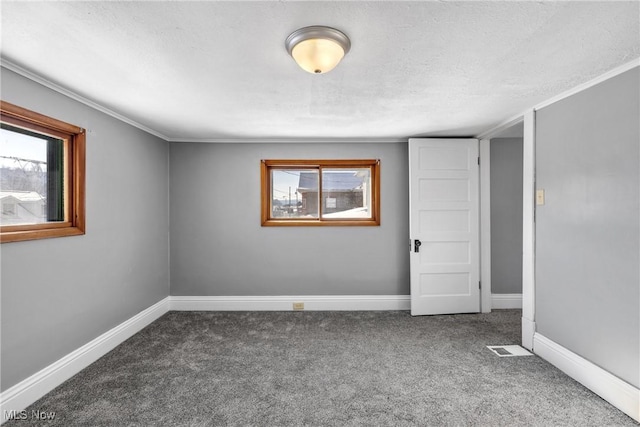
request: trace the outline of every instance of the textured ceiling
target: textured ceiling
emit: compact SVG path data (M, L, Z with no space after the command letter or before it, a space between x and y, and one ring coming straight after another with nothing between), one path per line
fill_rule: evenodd
M1 2L2 38L1 57L10 62L118 113L173 140L226 140L399 139L415 136L474 136L549 98L640 57L640 2L492 2L304 2ZM293 30L311 24L337 27L351 38L352 50L335 70L325 75L311 75L298 68L284 48L284 40Z

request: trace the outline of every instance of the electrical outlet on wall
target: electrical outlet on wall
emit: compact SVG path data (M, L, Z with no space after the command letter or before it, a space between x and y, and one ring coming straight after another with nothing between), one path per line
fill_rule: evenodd
M304 310L304 302L293 302L293 310L298 311Z

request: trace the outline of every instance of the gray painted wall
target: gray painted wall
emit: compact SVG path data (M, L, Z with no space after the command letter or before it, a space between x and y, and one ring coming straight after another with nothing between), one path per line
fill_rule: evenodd
M490 143L491 238L491 291L495 294L522 294L522 219L523 215L522 194L523 166L523 138L494 138Z
M640 209L640 163L639 159L640 133L640 69L636 68L540 110L536 116L536 161L537 187L546 191L546 204L536 209L536 324L538 332L633 385L639 388L640 334L640 231L639 227Z
M215 144L171 143L170 150L171 295L239 296L254 295L347 295L352 294L409 295L408 194L407 145L398 143L388 144ZM381 158L381 227L260 227L260 159L301 159L364 158Z
M87 128L86 187L86 235L24 242L1 244L1 390L5 390L154 304L169 294L168 255L168 143L66 97L3 68L1 87L3 100Z

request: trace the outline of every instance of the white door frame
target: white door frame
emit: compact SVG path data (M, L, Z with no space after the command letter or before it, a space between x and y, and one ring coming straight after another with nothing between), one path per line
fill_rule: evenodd
M533 350L533 338L535 330L535 204L535 112L533 109L509 120L485 133L478 136L480 140L480 233L481 281L482 285L481 294L481 310L485 313L491 311L491 253L490 164L490 139L504 130L520 122L524 122L523 153L523 253L522 330L522 347Z
M491 270L491 228L490 163L490 139L480 139L480 206L480 270L481 292L481 313L488 313L492 311Z
M488 140L494 135L520 121L524 121L523 156L523 257L522 332L522 345L528 349L533 350L533 338L536 329L535 304L535 185L536 181L535 168L536 139L535 130L535 112L540 109L584 90L640 65L640 60L635 59L594 79L573 88L541 103L488 131L476 136L480 140ZM490 239L490 228L484 229L485 221L481 221L481 256L489 259L489 269L485 268L481 271L481 280L487 280L484 275L488 274L488 290L490 294L490 240L486 243L482 239ZM481 198L481 209L487 208L487 202ZM483 161L482 156L483 152L481 148L481 164ZM485 286L483 281L483 291L485 291Z
M522 346L533 351L533 340L535 332L535 112L532 108L524 114L523 164L523 298L522 321Z
M480 289L480 308L483 313L491 313L491 208L491 152L490 139L481 139L480 142L480 282L482 286Z

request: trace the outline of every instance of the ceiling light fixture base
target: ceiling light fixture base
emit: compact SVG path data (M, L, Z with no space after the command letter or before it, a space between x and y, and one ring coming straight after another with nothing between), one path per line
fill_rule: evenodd
M348 37L342 32L334 28L323 26L310 26L296 30L287 37L285 44L287 51L305 71L316 74L322 74L332 70L349 51L351 47L351 43Z

